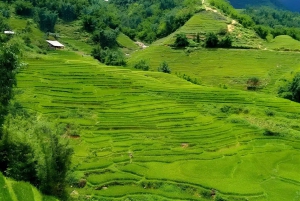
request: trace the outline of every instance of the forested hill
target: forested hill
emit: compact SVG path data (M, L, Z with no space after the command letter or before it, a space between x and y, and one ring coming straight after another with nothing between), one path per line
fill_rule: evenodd
M248 6L269 6L278 8L283 9L287 9L291 11L296 11L300 12L300 4L298 0L229 0L232 5L236 8L244 8Z

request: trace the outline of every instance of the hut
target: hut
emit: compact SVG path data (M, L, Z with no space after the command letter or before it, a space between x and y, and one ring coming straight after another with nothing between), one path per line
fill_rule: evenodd
M56 49L63 49L64 47L64 45L57 41L46 40L50 47Z

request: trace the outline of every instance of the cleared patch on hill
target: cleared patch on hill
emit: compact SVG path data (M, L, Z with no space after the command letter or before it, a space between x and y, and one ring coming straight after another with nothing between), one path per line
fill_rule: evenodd
M168 200L210 200L213 188L218 196L231 200L236 199L263 200L270 199L274 200L295 199L300 187L300 181L298 157L299 153L299 133L300 106L296 103L266 95L235 90L198 86L171 75L155 72L143 72L101 65L87 57L79 57L73 53L65 51L58 51L51 55L27 60L28 66L22 69L18 75L18 85L16 98L25 108L36 111L54 121L60 122L68 128L73 127L78 129L79 136L73 138L71 133L68 134L75 150L73 161L73 173L74 185L69 191L77 190L79 196L91 196L101 200L145 200L149 199ZM74 188L82 178L89 183L83 188ZM183 52L175 51L172 57L174 62ZM204 59L204 51L197 56ZM163 50L161 57L167 58ZM188 56L186 63L191 61ZM231 72L238 71L236 67Z

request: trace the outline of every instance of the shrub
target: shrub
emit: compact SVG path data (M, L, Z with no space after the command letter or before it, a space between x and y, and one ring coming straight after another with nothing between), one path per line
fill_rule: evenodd
M181 47L185 47L189 45L189 42L185 34L184 33L180 33L175 35L176 39L174 43L174 47L179 47L177 48Z
M92 55L94 58L107 65L121 66L125 66L126 64L125 57L123 53L119 50L115 49L111 49L107 48L103 49L99 46L92 50Z
M300 73L297 73L293 79L291 83L289 91L291 92L292 98L293 101L300 102Z
M225 37L220 40L219 43L219 47L225 48L229 48L232 47L232 39L229 35L225 35Z
M140 60L139 62L134 65L134 68L146 71L148 71L150 67L149 66L145 60Z
M159 68L158 69L159 72L169 73L170 75L171 71L171 70L168 65L167 62L163 61L165 62L161 63Z
M258 77L252 77L248 79L247 82L247 89L250 90L256 90L260 83L260 81Z
M206 38L205 42L205 46L209 48L214 48L218 46L219 41L217 35L214 33L209 33Z
M33 10L33 6L32 3L31 3L27 1L16 1L15 6L15 10L17 15L28 16L32 15Z
M279 136L280 134L278 132L272 131L268 129L265 129L263 133L263 135L268 136Z
M278 92L279 96L296 102L300 102L300 72L298 72L294 77L291 82L284 80L286 82L282 85L284 86L280 86Z

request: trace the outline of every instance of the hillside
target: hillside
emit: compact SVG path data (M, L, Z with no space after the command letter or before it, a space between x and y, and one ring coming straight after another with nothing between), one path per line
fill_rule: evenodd
M43 196L36 188L27 183L23 182L17 182L10 179L6 178L0 172L0 187L1 185L0 192L0 200L3 201L58 201L58 200L52 197L47 196Z
M160 200L166 201L177 200L211 200L224 201L239 200L266 201L299 200L300 176L299 170L300 104L277 96L277 92L283 81L288 83L300 68L299 52L300 42L287 35L282 35L266 40L259 37L253 26L244 26L249 16L227 13L205 1L186 1L176 4L171 1L153 1L153 6L144 1L137 0L134 4L113 0L108 2L86 3L82 18L66 21L69 16L61 16L53 27L54 33L44 33L39 30L40 25L29 17L21 17L14 14L6 21L17 33L11 40L20 42L24 51L17 77L17 83L6 120L3 127L12 140L18 140L33 149L34 157L30 160L39 178L49 179L49 186L60 192L66 190L69 200L75 201L92 200L111 201L116 200ZM51 201L56 199L41 195L35 188L24 182L17 182L0 175L0 199L16 201L22 200ZM205 42L211 32L219 39L229 35L233 42L229 48L206 48ZM94 59L96 50L105 55L104 63L122 53L126 62L124 66L105 65ZM57 50L48 48L44 40L49 38L63 43L66 48ZM173 47L178 33L186 36L189 43L187 47ZM164 62L171 68L170 74L158 72L158 67ZM134 66L142 60L150 67L144 72ZM258 83L254 87L249 85L252 78L258 78ZM72 157L66 154L69 146L74 150ZM61 167L69 168L66 174L60 174ZM79 10L81 1L76 1L75 9ZM63 177L58 183L50 178ZM71 159L70 166L60 165ZM143 49L137 46L143 42L147 44ZM41 1L40 6L47 5L48 1ZM24 158L30 158L31 154L23 154ZM111 28L121 23L120 29ZM61 4L70 9L70 4ZM196 41L197 33L200 39Z
M88 57L84 59L71 52L60 51L38 59L28 59L28 68L22 70L18 76L19 83L17 99L25 108L36 111L55 121L75 127L80 130L80 135L73 138L71 133L69 134L75 150L73 165L74 176L78 179L86 179L89 183L84 189L76 189L80 195L90 195L101 200L123 199L144 200L150 199L169 200L179 199L184 200L205 200L211 188L217 189L218 196L231 199L240 197L252 200L270 200L295 199L299 187L298 172L293 167L297 166L298 144L298 116L300 109L299 104L271 96L242 91L199 86L192 84L174 76L153 72L134 71L97 64ZM264 133L268 130L277 134L270 136Z

